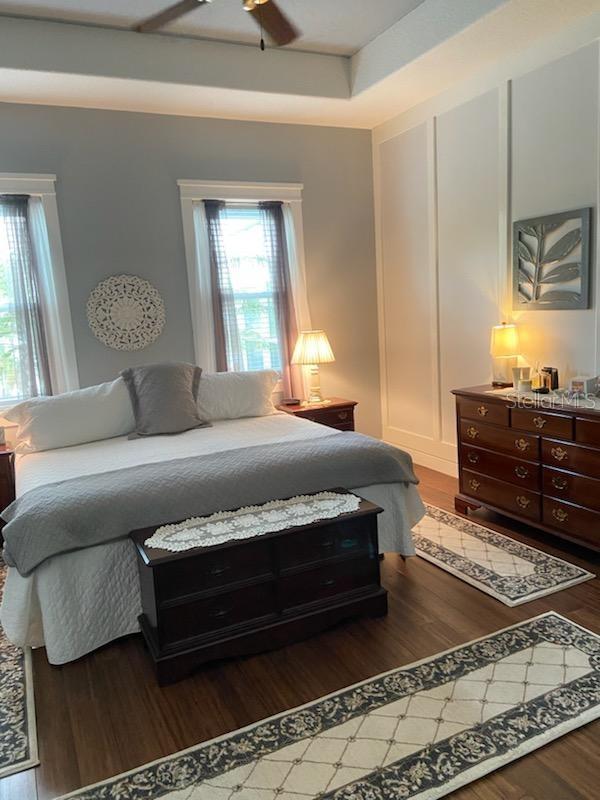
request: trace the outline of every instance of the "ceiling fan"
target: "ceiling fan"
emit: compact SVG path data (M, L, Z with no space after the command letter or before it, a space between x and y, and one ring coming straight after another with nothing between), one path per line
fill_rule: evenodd
M261 49L264 49L264 42L262 38L262 30L266 31L278 46L286 45L298 38L299 32L287 17L279 8L274 0L242 0L243 9L251 15L261 29ZM135 30L142 33L149 33L157 30L174 20L201 6L208 4L213 0L181 0L163 11L147 19L135 26Z

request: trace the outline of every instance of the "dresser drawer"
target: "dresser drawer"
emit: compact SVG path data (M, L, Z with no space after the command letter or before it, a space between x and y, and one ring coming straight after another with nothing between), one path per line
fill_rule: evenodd
M582 418L576 418L575 423L575 437L576 441L585 444L595 445L600 447L600 421L596 421Z
M545 495L577 504L600 512L600 480L548 467L543 467L543 491Z
M512 427L520 430L530 431L534 432L566 439L573 439L573 419L571 416L519 408L513 408L511 411L511 423Z
M540 519L540 494L489 477L478 473L463 469L460 474L460 485L462 493L519 516L537 521Z
M188 602L176 602L171 605L161 607L158 611L158 636L161 646L190 638L209 634L247 622L276 615L275 583L267 582L231 592Z
M378 582L378 563L377 558L363 557L305 571L284 577L280 581L281 603L284 609L288 609L322 600L340 594L340 595L363 588L370 587Z
M162 565L156 573L157 588L157 600L159 605L163 602L208 590L251 579L269 577L272 573L270 550L267 542L254 542L246 544L241 544L234 548L210 549L206 553L193 557L178 559Z
M462 442L494 450L500 450L514 456L519 456L525 459L538 461L539 457L539 437L529 434L466 420L461 420L460 427L460 437Z
M276 543L279 564L281 570L288 570L298 566L316 562L329 558L346 555L351 556L363 552L368 553L377 528L376 518L366 519L358 518L346 521L333 522L318 529L302 531Z
M577 506L550 498L545 497L543 503L543 520L544 524L579 540L583 543L596 549L600 549L600 514L590 510L580 508Z
M542 439L542 459L545 464L570 471L584 474L592 477L600 475L600 451L579 445L575 445L552 439Z
M520 460L512 457L463 444L461 448L461 463L463 467L480 472L510 483L537 491L540 489L540 464Z
M466 418L501 425L508 426L509 422L509 410L507 406L501 404L461 398L459 401L459 411L461 418Z

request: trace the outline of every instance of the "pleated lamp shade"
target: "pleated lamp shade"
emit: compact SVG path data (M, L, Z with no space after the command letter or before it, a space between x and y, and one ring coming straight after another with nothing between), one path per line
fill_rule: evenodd
M323 330L314 330L312 331L302 331L299 336L295 346L292 358L292 364L305 365L315 365L325 363L332 363L335 359L328 338Z

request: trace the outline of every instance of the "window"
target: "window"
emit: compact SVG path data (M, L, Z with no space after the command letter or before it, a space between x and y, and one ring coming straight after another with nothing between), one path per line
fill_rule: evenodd
M18 195L2 195L0 199L0 402L15 402L33 396L52 393L37 274L34 262L28 226L28 196Z
M311 328L305 287L300 184L237 184L225 182L179 181L182 207L196 361L207 371L274 369L282 375L282 392L288 395L304 396L304 377L300 368L291 368L289 363L298 330Z
M55 176L0 174L0 406L8 406L33 396L72 390L78 387L78 380L66 285L54 188Z
M215 332L217 368L221 370L257 370L270 368L283 373L289 366L290 350L296 340L295 318L291 297L281 215L281 203L245 204L206 200L205 204L211 260L211 283Z

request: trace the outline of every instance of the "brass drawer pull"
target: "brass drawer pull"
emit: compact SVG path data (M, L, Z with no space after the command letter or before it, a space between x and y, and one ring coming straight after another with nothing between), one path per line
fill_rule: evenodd
M544 418L543 418L539 416L533 419L533 422L536 428L541 429L544 427L547 422L548 421Z
M568 513L563 510L564 509L558 508L554 508L552 511L552 515L558 522L562 523L568 520Z
M479 433L478 429L473 426L470 426L467 430L466 432L468 437L472 439L474 439L478 437Z
M479 454L472 452L468 452L467 457L468 461L472 464L476 464L479 462L480 458Z
M521 509L525 509L530 505L531 501L530 499L524 496L517 496L516 499L517 504L518 504Z
M524 452L528 450L530 446L530 442L524 439L525 438L515 439L515 446L519 451Z
M222 575L231 568L229 565L224 565L220 566L215 566L211 568L208 572L209 576L218 577Z
M518 465L515 469L514 471L516 476L522 479L526 479L529 475L529 471L526 467L522 465Z
M322 580L320 585L325 588L325 587L329 587L335 585L335 579L331 578L327 578L327 579Z
M551 455L557 460L561 462L568 456L568 452L560 447L555 447L551 449Z
M342 412L338 412L338 419L342 421L347 419L349 415L347 411L340 411Z
M482 405L478 407L477 411L480 416L484 417L489 413L489 409L484 405Z
M326 549L332 548L335 544L334 540L329 539L329 540L322 541L320 544L321 548Z
M565 479L560 477L554 476L551 482L553 487L559 490L563 490L567 488L569 482Z
M481 485L481 483L475 479L471 479L469 483L470 488L474 491L478 491Z

